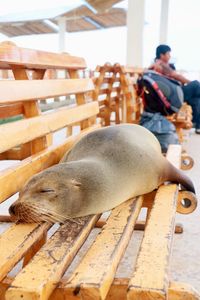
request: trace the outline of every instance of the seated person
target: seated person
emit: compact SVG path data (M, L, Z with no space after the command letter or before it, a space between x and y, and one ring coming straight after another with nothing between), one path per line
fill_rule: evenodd
M156 56L155 61L149 68L159 73L176 80L180 82L182 84L182 88L184 96L184 101L190 105L192 105L191 106L193 110L193 121L195 124L195 132L200 135L200 82L196 80L195 81L191 81L186 78L180 74L176 72L174 65L173 65L169 63L170 59L170 55L171 49L168 45L159 45L156 49Z

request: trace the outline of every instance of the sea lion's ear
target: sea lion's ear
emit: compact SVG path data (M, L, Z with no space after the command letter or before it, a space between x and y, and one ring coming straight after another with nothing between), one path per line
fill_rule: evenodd
M74 186L80 188L82 186L81 182L77 181L76 179L72 179L71 182Z

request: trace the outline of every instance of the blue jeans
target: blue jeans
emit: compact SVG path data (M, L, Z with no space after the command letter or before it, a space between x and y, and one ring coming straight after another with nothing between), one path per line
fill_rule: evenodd
M191 82L183 86L182 87L184 95L184 98L185 102L192 106L193 113L193 121L196 125L195 124L196 129L200 129L200 82L196 80L195 81L191 81Z

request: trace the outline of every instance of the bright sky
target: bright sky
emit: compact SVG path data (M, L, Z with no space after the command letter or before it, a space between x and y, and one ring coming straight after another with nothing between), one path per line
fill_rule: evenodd
M200 49L200 0L170 0L169 25L169 34L168 43L172 49L172 57L178 69L195 70L200 70L200 61L199 57ZM113 63L118 62L122 64L126 64L126 27L119 27L110 29L76 33L70 33L66 34L66 52L76 55L85 57L89 67L94 67L98 64L109 62ZM160 11L161 0L146 0L146 7L144 33L144 66L148 66L152 61L155 55L155 49L159 42L159 33ZM40 9L48 7L63 7L64 3L71 4L77 4L75 0L33 0L0 0L0 17L4 14L10 13L15 11L22 12L22 10L35 9L38 4ZM27 36L19 37L11 39L20 46L51 51L58 51L58 35L52 34L53 35ZM9 39L0 34L0 41ZM127 0L124 5L125 8Z

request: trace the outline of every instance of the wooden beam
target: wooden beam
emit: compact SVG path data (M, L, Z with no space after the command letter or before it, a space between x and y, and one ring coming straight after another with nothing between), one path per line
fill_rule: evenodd
M0 119L6 119L17 115L24 114L24 110L22 102L17 102L19 103L8 104L4 104L2 105L1 103L0 108Z
M167 297L169 281L168 276L169 260L170 256L175 223L176 204L177 194L177 185L170 185L168 186L161 186L157 192L151 212L146 227L141 247L139 253L135 269L136 270L131 279L129 284L128 299L142 299L149 300L155 298L161 300Z
M0 103L7 103L21 101L28 101L32 100L41 99L40 100L58 96L73 94L82 93L90 91L94 89L93 83L91 79L54 79L48 80L42 79L44 80L18 80L0 81L0 91L1 89L0 98Z
M45 223L41 225L37 224L24 224L20 223L22 224L13 225L0 236L0 280L2 280L23 256L32 245L43 236L44 232L45 232L50 228L50 224Z
M171 253L173 236L175 225L175 219L178 191L178 186L174 184L164 186L163 184L157 191L155 198L146 227L143 240L141 245L136 264L135 271L130 280L128 290L128 299L142 299L149 300L154 298L159 300L163 299L167 299L168 295L169 279L168 275L169 271L169 265ZM167 157L175 166L180 167L181 145L175 146L170 147Z
M176 282L172 282L170 283L168 299L171 300L199 300L200 298L200 293L190 285L185 283Z
M169 289L169 300L200 300L200 293L196 290L189 284L182 283L176 282L171 282ZM107 295L106 300L126 300L129 278L115 278ZM63 278L50 297L49 300L65 300L63 299L72 300L76 300L81 299L79 296L74 294L65 288L67 282L67 278ZM0 284L0 296L2 300L5 298L5 293L8 288L12 282L14 278L6 277Z
M61 108L57 111L25 120L21 120L17 121L17 127L16 122L5 124L0 126L0 153L10 149L16 146L30 141L38 137L40 137L60 129L69 125L89 118L97 114L99 110L97 101L89 103L72 108Z
M0 68L6 68L10 69L14 67L17 69L22 67L29 69L48 69L46 68L55 69L86 69L86 63L84 59L79 57L73 56L66 54L61 54L29 49L17 47L17 46L10 43L5 43L0 44Z
M133 231L135 223L141 208L143 197L129 200L113 209L106 224L103 228L84 257L67 282L65 287L81 298L85 299L105 299L114 278L115 272L122 256L127 246Z
M10 287L6 293L6 299L9 300L25 298L23 299L32 299L36 300L43 299L48 299L48 298L59 282L63 274L73 259L79 249L87 237L99 217L100 216L90 216L79 218L77 222L69 221L62 225L50 239L33 258L29 264L17 275Z
M20 190L24 184L30 177L46 168L47 168L59 162L62 157L65 153L67 151L71 148L76 141L86 134L100 127L99 125L95 125L91 127L82 131L78 136L71 136L63 143L57 146L52 146L26 159L12 167L7 168L7 169L0 172L0 202L5 200Z

